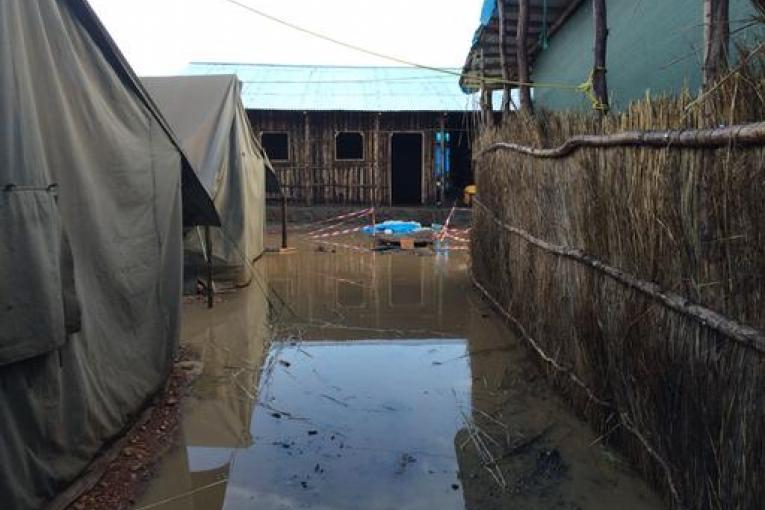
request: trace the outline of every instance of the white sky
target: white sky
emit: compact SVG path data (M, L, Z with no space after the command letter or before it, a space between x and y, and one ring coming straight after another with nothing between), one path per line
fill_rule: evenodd
M309 36L272 22L222 0L89 0L92 6L139 75L177 74L188 63L194 61L302 64L369 65L397 65L391 62L356 52ZM270 14L335 38L382 53L433 66L461 67L479 22L482 0L238 0Z

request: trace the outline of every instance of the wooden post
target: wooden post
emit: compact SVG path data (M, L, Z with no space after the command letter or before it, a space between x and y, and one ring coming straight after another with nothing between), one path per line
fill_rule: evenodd
M528 113L533 113L533 107L531 95L530 80L528 57L528 36L529 14L529 0L519 0L518 9L518 19L516 41L517 58L520 101L520 105L521 111Z
M371 213L372 238L372 249L373 251L376 247L376 238L377 240L376 231L377 220L376 215L376 208L372 206Z
M446 176L447 163L446 160L446 113L443 113L440 119L440 140L441 162L439 187L437 201L439 207L443 204L445 200Z
M480 103L482 115L482 119L484 127L493 127L493 115L492 92L488 86L486 80L486 74L484 52L482 47L480 52L481 64L481 84Z
M503 86L502 112L503 120L505 120L509 114L512 101L511 96L511 88L509 83L511 79L509 66L507 61L506 46L506 36L507 24L506 19L505 4L504 0L498 0L498 14L499 34L498 38L499 50L500 64L502 72Z
M728 51L730 39L729 14L729 0L704 0L704 48L703 81L704 88L707 88L715 82L728 64Z
M304 168L306 169L306 173L305 177L308 182L307 199L307 204L312 205L314 200L314 196L316 192L316 174L311 161L310 127L310 122L308 112L304 111L304 162Z
M207 253L207 304L208 308L213 308L214 302L213 277L213 248L211 234L211 227L207 224L205 227L205 241Z
M380 144L379 140L380 136L380 120L381 114L379 111L375 116L375 128L373 142L373 159L374 157L372 172L373 170L372 183L372 194L371 203L372 207L376 207L379 197L378 189L380 178L380 149L379 151Z
M288 250L287 221L287 216L286 197L282 192L281 203L281 213L282 233L282 237L281 250Z
M607 20L606 0L593 0L593 8L594 45L593 49L594 57L593 61L592 84L594 97L596 102L595 107L601 115L607 114L609 109L609 102L606 76L607 68L607 39L608 35Z

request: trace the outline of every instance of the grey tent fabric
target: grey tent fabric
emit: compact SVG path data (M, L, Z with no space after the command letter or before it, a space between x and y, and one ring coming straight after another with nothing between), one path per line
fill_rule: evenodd
M235 75L219 76L190 76L141 78L144 84L175 132L201 182L214 202L221 219L221 228L213 230L213 253L217 263L229 267L249 267L250 263L261 255L264 249L266 176L275 177L265 154L254 135L241 100L241 84ZM203 249L198 232L191 232L186 237L186 249L202 253Z
M15 510L39 508L82 471L107 441L119 434L166 378L178 338L181 285L183 223L218 224L217 214L166 123L84 0L1 0L0 5L0 459L0 508Z

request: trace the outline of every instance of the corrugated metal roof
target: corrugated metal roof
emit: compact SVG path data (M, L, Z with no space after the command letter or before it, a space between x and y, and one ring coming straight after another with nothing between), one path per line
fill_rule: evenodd
M242 99L246 108L253 109L311 111L321 110L330 111L475 111L478 107L478 101L474 96L466 95L459 86L459 76L425 69L406 67L365 67L214 63L191 63L183 73L189 75L237 74L243 85ZM461 69L448 69L452 72L459 73Z
M498 0L484 0L481 12L481 22L474 36L473 44L469 52L462 70L463 75L461 85L467 94L480 88L484 77L493 80L501 80L503 76L500 53L499 37ZM583 4L583 0L529 0L529 54L531 66L539 52L546 48L547 40L576 9ZM516 46L517 24L519 7L518 0L503 0L507 21L505 32L505 51L511 80L517 79ZM502 84L496 81L490 88L502 88Z

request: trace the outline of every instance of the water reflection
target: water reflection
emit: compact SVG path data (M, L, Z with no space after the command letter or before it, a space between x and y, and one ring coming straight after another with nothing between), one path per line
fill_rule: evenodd
M451 488L459 485L458 468L453 439L462 426L462 416L469 412L471 379L465 340L427 340L414 342L388 341L360 342L315 342L291 345L276 344L269 354L252 425L255 444L252 448L238 452L232 465L224 509L265 508L400 509L460 509L464 507L461 491ZM444 358L460 358L459 362L439 366L433 363Z
M272 509L398 509L603 508L641 509L661 507L656 497L618 457L601 446L588 427L569 412L539 376L533 358L471 289L468 276L469 257L463 253L440 255L424 252L376 254L339 250L334 254L301 242L298 254L266 257L258 266L254 285L227 295L211 312L198 302L185 305L183 340L205 365L184 414L182 444L168 455L138 508L209 510ZM529 447L508 456L501 465L509 487L502 492L471 452L466 422L482 425L502 447L538 437ZM269 319L278 319L275 330L269 328ZM267 343L273 335L281 341Z

